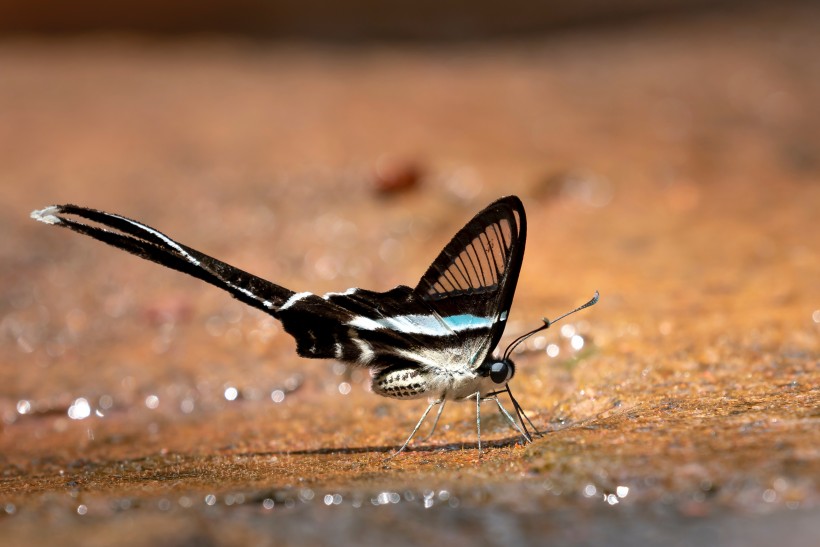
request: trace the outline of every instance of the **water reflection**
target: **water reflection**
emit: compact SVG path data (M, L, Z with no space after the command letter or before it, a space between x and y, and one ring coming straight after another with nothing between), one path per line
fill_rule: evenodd
M73 404L68 409L67 413L69 418L76 420L81 420L89 417L91 413L91 407L87 399L81 397L74 400Z
M224 390L224 398L229 401L233 401L237 399L239 392L236 387L230 386Z
M166 412L173 412L176 408L181 414L190 415L197 409L220 409L220 403L239 401L261 401L269 397L273 403L283 403L287 396L301 387L304 380L302 374L296 374L284 379L282 387L271 390L262 386L251 386L243 389L232 382L224 382L220 388L214 388L208 380L199 380L195 387L181 383L167 384L161 394L149 392L145 395L139 395L140 390L134 377L126 376L120 381L125 392L115 395L110 394L75 396L63 392L41 400L26 398L16 400L2 415L3 421L9 425L21 419L40 419L55 415L69 418L55 420L52 427L58 431L66 431L71 420L81 421L91 417L106 418L115 411L122 412L135 405L154 411L160 408L161 398ZM351 385L343 383L338 388L339 393L345 395L351 392Z
M324 502L326 506L335 505L340 505L343 500L343 496L337 493L335 494L326 494L324 497Z
M195 403L193 397L185 397L180 403L180 410L185 414L189 414L193 411L195 407Z
M376 506L380 505L395 504L399 503L401 500L401 496L396 492L381 492L370 500L372 505Z
M31 410L32 407L30 401L26 400L19 400L16 406L18 413L22 415L28 414Z

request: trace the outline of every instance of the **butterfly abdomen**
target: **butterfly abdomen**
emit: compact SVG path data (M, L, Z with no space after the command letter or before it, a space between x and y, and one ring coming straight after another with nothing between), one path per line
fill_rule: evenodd
M387 397L402 399L412 399L424 397L428 395L430 386L426 377L421 371L411 368L401 368L399 369L390 369L377 373L372 380L372 388L374 393Z

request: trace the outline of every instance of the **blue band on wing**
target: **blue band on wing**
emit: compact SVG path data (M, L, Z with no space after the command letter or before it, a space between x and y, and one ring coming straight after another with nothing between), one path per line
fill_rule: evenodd
M372 319L360 316L353 319L346 324L350 326L365 330L389 329L408 334L420 334L432 336L444 336L463 331L490 328L494 322L493 318L482 317L469 314L464 314L440 318L432 315L412 314L376 319Z
M490 328L495 322L493 318L477 316L470 314L463 314L459 315L449 316L443 318L444 322L451 327L452 330L457 331L469 330L485 328Z

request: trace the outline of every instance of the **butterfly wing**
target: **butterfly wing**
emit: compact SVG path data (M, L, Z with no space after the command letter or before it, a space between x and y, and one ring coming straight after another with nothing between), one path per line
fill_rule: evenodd
M305 357L332 358L377 369L398 366L410 368L429 366L461 369L478 365L498 342L503 332L521 266L526 236L526 223L523 205L517 197L511 196L496 201L480 212L457 233L432 264L414 289L402 285L384 293L352 288L342 293L329 293L321 296L308 293L297 293L276 312L285 329L297 340L297 352Z
M526 218L522 202L515 196L508 196L494 202L481 211L456 234L434 261L413 290L458 336L461 342L472 350L471 363L479 363L497 345L503 333L515 290L523 258L526 240Z
M175 241L153 228L122 216L73 205L52 206L31 214L36 220L68 228L147 259L188 274L226 290L239 300L270 313L281 320L286 331L296 338L298 353L306 357L333 358L376 368L427 363L459 366L480 363L501 337L519 274L526 236L526 224L523 206L516 196L499 199L479 213L459 231L432 264L415 289L403 286L381 293L359 289L319 296L309 293L297 293L236 268ZM70 217L77 217L102 225L95 227Z
M32 218L48 224L58 225L86 235L145 259L152 261L203 280L229 292L238 300L269 313L274 313L294 292L248 273L175 241L157 230L134 220L118 215L84 207L69 204L52 206L32 212ZM95 226L80 222L70 217L76 217L99 224L104 227Z

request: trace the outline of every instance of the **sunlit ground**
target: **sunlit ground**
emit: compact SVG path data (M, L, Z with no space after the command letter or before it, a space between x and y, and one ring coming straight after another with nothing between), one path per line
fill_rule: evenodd
M112 37L49 43L19 40L0 43L0 228L0 470L0 531L4 543L147 544L421 543L465 545L477 543L811 545L820 534L820 282L817 212L820 208L820 52L819 9L804 7L572 32L525 43L348 49L202 40L164 43ZM529 341L515 357L518 367L511 387L543 436L525 447L490 403L482 409L483 454L477 451L474 404L448 404L436 435L389 462L427 405L424 401L394 401L369 394L367 371L297 358L293 342L276 321L197 281L28 218L29 211L53 203L75 202L136 217L192 246L294 290L324 291L413 285L454 232L489 201L511 192L523 197L530 227L527 252L504 342L586 301L597 288L602 301Z

